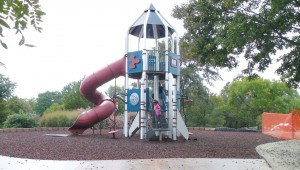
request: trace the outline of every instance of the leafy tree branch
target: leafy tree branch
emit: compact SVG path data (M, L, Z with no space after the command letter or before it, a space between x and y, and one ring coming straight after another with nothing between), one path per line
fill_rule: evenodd
M16 31L15 33L21 35L21 39L18 44L21 46L21 45L25 45L31 47L34 45L26 44L25 41L25 36L23 35L23 31L27 29L28 29L28 25L32 26L36 31L41 32L43 28L39 25L42 21L42 17L46 14L42 10L41 6L39 4L39 0L1 0L0 3L0 44L1 44L3 48L7 49L8 47L6 43L4 42L2 37L4 37L3 33L6 28L6 30L10 30L12 29Z
M275 62L281 62L282 66L277 69L276 73L280 75L282 80L292 87L298 87L300 80L300 15L299 1L289 0L274 0L270 1L264 0L190 0L189 2L176 6L173 10L173 17L183 20L186 31L180 42L182 55L186 59L195 61L198 67L224 68L235 69L238 65L242 56L248 63L246 68L244 68L243 73L251 77L256 77L258 72L264 72L273 62L272 57L280 51L285 53L280 55Z

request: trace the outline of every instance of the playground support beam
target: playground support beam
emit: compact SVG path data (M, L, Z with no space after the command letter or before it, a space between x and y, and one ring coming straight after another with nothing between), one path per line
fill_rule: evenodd
M124 119L123 133L125 137L128 137L128 109L127 104L128 100L128 96L127 93L128 95L129 83L128 69L127 65L128 67L128 56L127 54L129 50L129 34L126 34L125 43L125 48L126 60L125 64L126 68L125 81L125 98ZM131 31L130 30L130 28L129 28L127 32Z
M143 64L143 68L141 82L141 88L140 97L141 95L140 104L140 139L144 139L144 137L146 130L146 96L147 76L145 71L147 68L147 56L148 54L146 50L143 50L143 54L142 55L143 61L146 61Z
M172 85L171 88L171 97L172 103L171 107L172 113L172 128L173 140L177 140L177 108L176 91L177 87L176 82L177 84L176 77L175 79L171 73L170 74L170 78L171 76L170 80Z

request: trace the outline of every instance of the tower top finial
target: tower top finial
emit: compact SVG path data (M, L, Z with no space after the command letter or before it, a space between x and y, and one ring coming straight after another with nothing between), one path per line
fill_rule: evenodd
M152 10L155 11L156 10L152 3L151 3L148 9L148 10Z
M165 28L169 29L168 30L168 36L174 34L175 30L165 19L160 13L154 6L152 3L149 6L142 14L133 24L130 28L129 33L130 34L141 38L145 36L145 33L147 38L158 39L166 36L165 33ZM146 31L144 34L143 30L143 27L146 27Z

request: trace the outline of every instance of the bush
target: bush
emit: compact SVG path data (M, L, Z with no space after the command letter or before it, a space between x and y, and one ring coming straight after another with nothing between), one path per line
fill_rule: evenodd
M83 112L85 110L81 109L76 110L68 111L63 110L59 110L51 112L45 112L43 116L40 118L41 126L44 127L68 127L72 126L79 114ZM101 121L95 124L94 127L97 129L108 129L113 126L113 117L111 114L111 117ZM116 128L122 128L124 124L124 115L117 115L116 118ZM132 123L136 115L136 113L130 113L128 114L129 124L131 124Z
M111 116L95 124L94 127L97 129L108 129L113 128L113 115L111 115ZM123 128L124 124L124 114L120 115L116 115L115 121L116 123L116 128L119 129ZM131 124L133 121L137 113L133 112L129 112L128 115L128 120L129 122L127 123Z
M44 113L51 113L52 112L65 110L65 108L63 104L61 104L53 103L50 107L45 110Z
M9 108L9 107L6 101L1 101L0 99L0 128L4 127L4 123L7 118L10 114L13 114Z
M70 111L62 110L58 110L51 112L44 113L44 115L40 118L41 126L44 127L70 127L75 121L79 114L83 112L85 110L81 109L78 109Z
M117 115L116 118L116 124L117 128L123 128L124 124L124 114L120 115ZM129 125L131 125L135 118L137 114L136 112L128 112L128 121Z
M258 116L257 116L256 120L256 124L258 128L258 129L262 129L262 114Z
M38 116L34 114L28 113L21 113L19 114L15 114L9 115L4 123L4 128L29 128L38 127L39 125Z
M93 125L95 126L92 126L96 129L108 129L112 126L110 126L110 122L109 119L104 119L106 120L103 120Z

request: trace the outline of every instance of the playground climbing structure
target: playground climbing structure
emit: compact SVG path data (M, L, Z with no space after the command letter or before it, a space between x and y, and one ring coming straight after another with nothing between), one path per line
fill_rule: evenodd
M189 133L179 111L180 105L180 83L180 66L179 43L179 37L176 31L166 19L155 8L151 3L150 5L132 25L128 30L126 37L125 48L125 56L115 62L87 77L82 83L80 90L83 96L96 105L96 107L79 115L73 126L69 129L72 134L81 134L86 129L90 127L94 124L107 118L115 111L116 107L112 99L97 91L98 87L111 80L120 76L125 76L125 105L123 134L129 138L139 132L140 139L150 139L157 136L161 141L163 136L176 141L178 136L182 135L187 141ZM153 102L154 100L159 101L161 112L159 120L155 116ZM129 112L137 113L133 121L129 123L128 116Z

